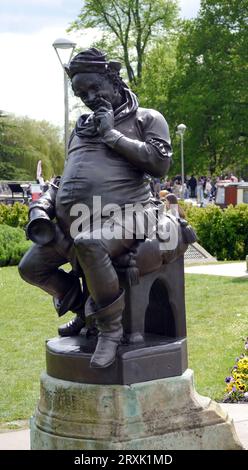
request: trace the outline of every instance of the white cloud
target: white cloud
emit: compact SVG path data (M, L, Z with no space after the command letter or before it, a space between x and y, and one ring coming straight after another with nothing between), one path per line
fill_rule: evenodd
M0 32L27 33L32 32L34 33L47 27L58 25L58 26L63 25L65 28L68 27L71 21L75 20L83 5L82 0L4 0L0 0Z
M54 51L51 45L54 39L54 35L48 29L42 32L34 35L14 34L5 33L0 36L1 60L5 73L1 75L0 100L0 107L6 111L28 116L38 119L57 120L61 114L63 117L63 102L58 88L62 87L62 73L57 62Z
M2 70L0 77L0 109L19 115L26 115L32 118L40 120L44 119L59 124L63 124L64 113L63 96L64 91L63 84L63 71L51 43L59 37L66 37L63 29L57 28L50 28L31 35L5 33L0 35L0 43ZM84 35L84 46L88 46L93 33ZM77 42L77 38L69 37Z

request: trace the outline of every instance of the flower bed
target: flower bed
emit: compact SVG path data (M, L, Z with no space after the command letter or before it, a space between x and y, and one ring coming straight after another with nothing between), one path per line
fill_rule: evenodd
M226 388L224 397L223 401L231 403L240 402L248 403L248 354L247 356L248 348L248 337L245 342L244 350L245 349L244 353L239 356L236 360L235 364L231 371L231 375L226 377L225 381L226 383Z

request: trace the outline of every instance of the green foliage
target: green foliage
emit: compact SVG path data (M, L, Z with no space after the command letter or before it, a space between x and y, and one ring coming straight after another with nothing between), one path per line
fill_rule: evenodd
M176 64L176 53L177 39L172 35L169 36L171 37L158 40L154 45L147 53L144 61L142 78L142 82L137 86L135 90L138 95L140 105L146 108L152 108L157 110L164 114L166 118L168 111L167 112L168 105L168 92L170 81L174 73Z
M224 235L223 212L218 206L212 206L210 205L205 208L193 207L186 212L186 217L190 224L195 228L199 242L202 246L214 256L218 259L225 259L225 255L223 258L222 248L223 240L225 240Z
M0 121L1 126L0 141L0 179L31 180L36 179L36 171L38 159L42 161L43 179L50 179L53 175L61 174L64 163L64 150L59 128L52 125L45 121L37 121L27 118L19 118L12 116Z
M178 11L177 0L114 0L110 2L109 0L85 0L76 21L71 24L69 31L74 30L78 30L97 27L104 33L103 43L108 51L113 51L113 40L114 42L114 51L121 59L125 64L129 81L133 84L137 84L141 81L143 64L146 51L152 40L162 37L170 30L175 27Z
M26 241L24 232L21 228L15 227L11 227L7 225L0 225L0 266L15 265L19 263L22 257L30 246L30 242Z
M12 265L16 265L30 246L30 242L26 240L24 231L23 229L27 223L28 219L28 207L17 202L12 206L0 204L0 266Z
M244 259L248 252L248 204L241 204L234 207L231 205L224 210L214 205L210 205L205 208L200 208L195 206L183 204L185 212L186 218L195 229L198 237L199 243L208 251L219 260L235 260Z
M28 214L29 208L25 205L17 202L12 205L12 206L4 204L0 204L0 224L5 224L14 227L19 227L24 228L28 221Z
M25 170L15 167L12 163L0 162L0 179L5 180L27 180L29 177L28 173Z
M185 155L186 173L207 174L205 173L218 174L231 168L241 175L246 171L248 162L247 144L248 98L248 51L246 46L248 39L247 16L248 7L247 0L203 0L201 6L200 14L197 19L186 22L179 41L176 71L171 81L169 93L169 121L175 129L180 122L186 123L188 129L185 135ZM175 146L176 162L175 173L180 167L180 153L179 146Z

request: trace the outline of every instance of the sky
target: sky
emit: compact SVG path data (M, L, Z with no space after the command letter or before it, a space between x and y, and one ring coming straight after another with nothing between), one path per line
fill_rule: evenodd
M66 33L69 24L76 19L83 5L82 0L0 0L0 110L20 116L26 116L39 120L46 120L58 125L63 125L64 113L64 98L63 71L52 45L56 38L67 38L76 42L78 47L85 48L89 47L92 40L97 38L97 33L93 30L84 34ZM191 18L196 16L200 5L200 0L179 0L181 8L181 16L185 18Z

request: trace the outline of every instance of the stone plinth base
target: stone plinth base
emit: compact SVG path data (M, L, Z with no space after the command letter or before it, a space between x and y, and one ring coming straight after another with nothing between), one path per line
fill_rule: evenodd
M87 384L65 381L51 377L44 373L41 378L41 395L36 412L31 424L31 449L96 450L179 450L200 449L223 450L241 450L242 446L238 439L232 422L225 411L216 403L205 397L200 396L195 392L193 384L193 372L188 368L182 376L157 380L129 385L109 385Z

